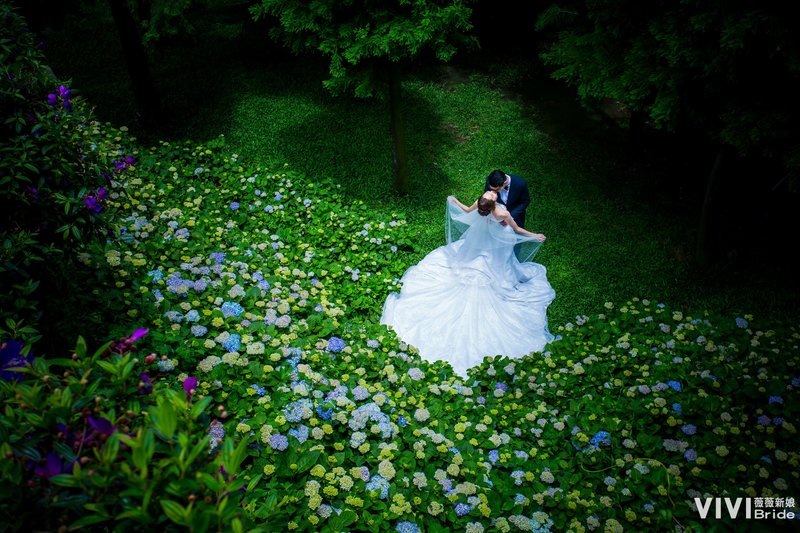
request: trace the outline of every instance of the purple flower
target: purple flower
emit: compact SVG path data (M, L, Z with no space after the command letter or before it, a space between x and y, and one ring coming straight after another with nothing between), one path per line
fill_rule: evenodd
M240 205L238 202L231 202L230 206L229 206L231 210L235 210L239 209Z
M681 429L685 435L695 435L697 430L696 426L692 424L686 424L681 427Z
M116 428L110 421L105 418L101 417L97 419L89 415L88 420L89 424L94 430L103 435L109 436L115 432Z
M135 342L149 333L148 329L144 328L137 328L133 333L128 339L130 343L131 343Z
M684 456L687 461L695 461L697 458L697 454L695 450L690 448L685 451Z
M87 195L83 198L87 209L91 212L96 214L101 212L103 208L102 207L98 198L92 195Z
M195 377L187 377L183 382L183 387L185 391L188 402L190 400L192 395L192 391L196 390L198 383L198 379Z
M48 479L60 474L64 471L64 466L60 457L54 452L49 452L43 465L37 466L34 470L34 472L37 476Z
M779 396L774 395L769 397L768 404L777 403L783 404L784 402L783 398Z
M747 320L743 318L737 317L735 321L737 327L743 329L747 328L749 324Z
M282 451L286 450L288 446L288 439L286 436L279 434L275 434L269 437L269 445L273 450Z
M153 390L150 379L144 371L139 377L141 382L138 387L141 394L152 394Z
M23 377L22 373L12 370L6 370L13 368L19 368L29 366L32 364L34 357L29 353L23 356L24 346L23 341L13 340L4 341L0 347L0 378L6 381L13 381L11 380L21 381Z

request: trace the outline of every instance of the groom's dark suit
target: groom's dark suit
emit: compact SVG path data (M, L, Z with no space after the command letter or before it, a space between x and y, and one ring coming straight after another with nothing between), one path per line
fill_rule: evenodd
M526 212L526 210L531 200L527 184L521 177L509 174L510 180L507 201L503 202L500 192L498 192L498 203L504 204L519 227L524 228ZM490 190L488 177L487 176L484 192Z

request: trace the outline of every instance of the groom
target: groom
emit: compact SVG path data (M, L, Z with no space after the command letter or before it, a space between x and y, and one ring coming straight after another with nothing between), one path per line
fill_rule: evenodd
M521 177L514 175L510 175L500 170L494 170L487 176L484 192L492 190L498 193L498 203L504 204L519 227L524 228L526 211L527 207L531 201L527 184Z

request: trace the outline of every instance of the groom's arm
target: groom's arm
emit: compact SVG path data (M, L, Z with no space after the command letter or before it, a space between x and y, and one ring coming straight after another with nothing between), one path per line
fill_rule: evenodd
M509 211L513 218L518 219L523 218L527 208L531 201L531 200L527 184L523 182L520 188L519 199L517 203Z

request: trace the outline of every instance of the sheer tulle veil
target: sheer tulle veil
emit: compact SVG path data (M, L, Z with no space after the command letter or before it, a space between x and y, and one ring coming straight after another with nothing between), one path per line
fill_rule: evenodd
M542 244L538 239L518 234L509 227L501 225L492 215L482 216L476 211L466 212L453 202L447 200L445 226L447 245L464 238L465 242L459 253L468 254L470 249L474 249L475 253L479 249L508 248L512 247L517 258L521 263L532 261Z

